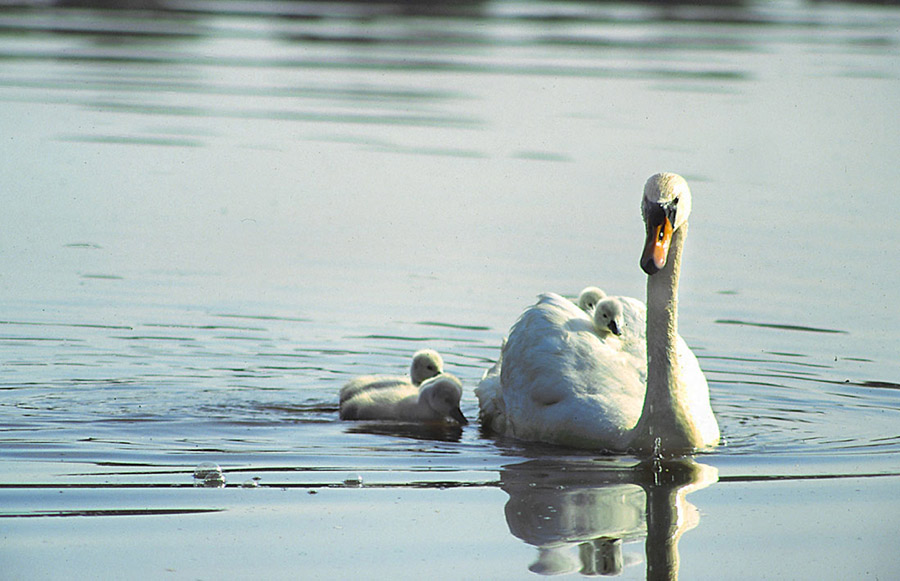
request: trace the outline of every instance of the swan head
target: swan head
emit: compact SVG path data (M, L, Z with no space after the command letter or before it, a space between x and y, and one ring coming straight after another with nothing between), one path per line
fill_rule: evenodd
M599 302L606 297L606 293L600 288L594 286L590 286L583 289L579 295L578 304L579 308L588 313L592 313Z
M624 314L622 304L620 301L614 298L606 298L597 303L593 316L593 320L597 332L601 334L612 333L616 335L621 335L624 327Z
M448 417L465 426L468 422L460 409L460 403L463 391L462 384L455 376L448 374L441 374L425 381L420 388L419 400L425 402L428 407L444 417Z
M647 235L641 261L641 267L648 275L652 275L665 267L672 235L676 230L686 223L691 211L691 195L686 180L677 174L664 172L651 176L645 184L642 202L642 214L645 222Z
M436 376L443 372L443 361L439 353L430 349L423 349L414 354L410 370L410 374L411 380L414 385L420 385L423 381Z

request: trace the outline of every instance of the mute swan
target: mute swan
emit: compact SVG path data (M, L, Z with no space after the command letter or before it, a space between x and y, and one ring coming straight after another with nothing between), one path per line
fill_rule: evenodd
M522 439L586 448L622 452L679 454L715 445L719 440L719 429L710 406L707 383L695 356L677 332L677 286L692 197L685 179L667 172L650 177L644 187L642 209L647 235L640 263L647 276L647 307L635 299L623 297L625 328L623 335L594 333L586 314L570 301L551 293L541 295L537 303L525 311L511 329L497 364L487 372L476 390L483 423L496 432ZM635 327L646 320L646 327Z
M579 295L578 306L587 313L591 314L598 303L607 296L603 290L594 286L590 286L583 289Z
M346 420L368 420L437 421L450 418L462 425L469 423L459 408L462 392L462 385L457 378L449 374L441 374L424 381L419 388L408 382L400 382L392 384L378 383L370 383L360 388L350 383L341 390L340 411L340 418Z

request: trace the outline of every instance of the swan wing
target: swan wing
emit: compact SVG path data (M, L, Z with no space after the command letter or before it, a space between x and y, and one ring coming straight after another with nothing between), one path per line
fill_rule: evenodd
M505 346L505 338L501 347L501 356L494 365L485 372L479 384L474 391L479 403L479 413L482 424L495 433L505 433L505 418L500 381L500 377L502 362L502 350Z
M697 358L681 336L678 336L676 344L677 356L681 374L679 379L684 388L683 393L686 400L686 407L692 411L694 427L702 434L701 441L705 443L714 443L719 441L720 437L719 428L710 404L708 383Z

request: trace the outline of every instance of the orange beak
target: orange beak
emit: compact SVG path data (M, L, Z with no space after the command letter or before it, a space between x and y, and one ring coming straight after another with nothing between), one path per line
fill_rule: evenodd
M647 236L641 260L641 267L648 275L652 275L665 267L673 231L672 225L667 216L661 214L659 223L648 223L647 228Z

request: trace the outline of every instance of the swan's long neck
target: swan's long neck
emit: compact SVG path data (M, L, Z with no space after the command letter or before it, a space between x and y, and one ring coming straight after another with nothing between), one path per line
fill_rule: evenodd
M689 409L677 355L677 328L678 286L683 246L687 233L686 222L673 233L666 266L655 274L648 277L647 296L647 327L646 331L648 366L647 387L642 414L636 427L633 448L646 453L693 451L700 439Z

